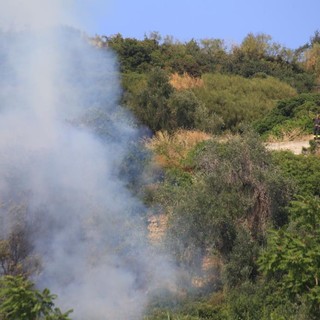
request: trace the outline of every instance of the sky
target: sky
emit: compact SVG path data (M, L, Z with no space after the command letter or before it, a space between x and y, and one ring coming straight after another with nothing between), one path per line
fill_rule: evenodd
M320 7L320 0L193 0L99 0L95 1L85 0L77 0L82 13L81 20L88 21L86 28L88 33L108 36L119 33L126 37L141 39L155 30L163 36L169 35L182 42L192 39L198 40L211 38L224 40L228 44L240 44L249 32L255 34L262 33L270 35L273 41L291 49L295 49L308 42L316 30L320 29L320 21L319 17Z

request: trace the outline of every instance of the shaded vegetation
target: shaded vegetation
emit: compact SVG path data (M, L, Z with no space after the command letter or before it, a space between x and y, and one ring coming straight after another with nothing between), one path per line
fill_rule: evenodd
M311 134L313 131L313 118L315 118L316 114L320 112L320 94L302 94L296 97L279 101L276 107L262 119L256 122L255 126L258 133L264 136L273 136L281 138L297 128L300 134Z

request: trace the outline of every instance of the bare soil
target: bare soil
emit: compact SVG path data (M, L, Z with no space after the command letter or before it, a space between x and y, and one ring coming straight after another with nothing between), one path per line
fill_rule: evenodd
M308 148L309 146L309 141L313 139L313 135L309 135L311 136L306 136L302 137L298 140L290 141L270 142L266 143L266 145L267 149L272 150L287 150L291 151L295 154L301 154L303 150L303 148Z

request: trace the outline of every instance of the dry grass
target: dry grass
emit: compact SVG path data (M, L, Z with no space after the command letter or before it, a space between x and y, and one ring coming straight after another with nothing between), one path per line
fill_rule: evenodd
M192 88L197 87L202 87L204 83L202 79L200 78L196 78L192 77L186 73L185 73L182 75L177 74L179 73L175 73L170 76L170 84L177 90L183 90Z
M163 238L164 238L168 223L168 216L164 214L159 214L161 215L151 215L148 219L148 231L149 240L154 244L160 243Z
M155 162L159 165L166 168L174 167L183 168L182 162L185 160L188 153L190 151L199 143L203 141L208 140L212 138L212 136L206 133L200 131L180 130L170 135L167 131L160 131L156 133L154 137L148 140L146 144L147 148L154 151L155 155Z
M202 274L201 276L193 277L192 279L192 283L193 287L197 288L201 288L209 284L209 283L213 283L217 281L217 278L219 278L221 273L221 271L223 264L221 258L220 258L216 255L207 255L203 257L202 264Z

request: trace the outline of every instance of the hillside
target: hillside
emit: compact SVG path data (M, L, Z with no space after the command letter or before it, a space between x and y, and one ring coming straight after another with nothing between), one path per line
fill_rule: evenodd
M320 313L320 168L319 145L313 138L313 119L320 111L320 58L318 51L320 40L318 32L297 50L290 50L272 41L271 36L248 34L241 44L228 48L221 39L192 40L185 43L160 38L154 34L139 40L118 35L88 38L72 28L61 28L54 39L59 49L53 56L46 37L38 34L3 32L0 36L1 105L2 137L0 163L1 184L0 229L0 320L61 319L101 318L145 320L317 320ZM74 314L54 307L55 296L47 289L41 290L31 282L33 278L56 292L64 310L74 306ZM26 53L15 60L10 54L17 51Z
M153 134L146 146L152 152L151 165L161 172L159 180L145 187L145 201L150 208L149 223L151 242L168 247L177 264L180 274L175 292L168 292L151 303L146 319L222 319L226 320L251 319L318 319L318 282L307 275L306 268L316 274L320 272L317 258L309 258L320 246L315 236L319 224L318 211L319 206L317 181L320 159L316 154L317 145L312 143L313 118L320 110L318 89L319 74L316 64L309 59L318 42L315 37L304 49L304 59L300 49L286 57L288 50L271 51L271 42L260 35L248 35L240 46L227 51L221 42L160 43L155 39L146 38L142 42L117 36L106 39L104 46L109 46L118 52L123 75L124 92L122 101ZM304 238L309 227L305 212L314 223L309 237ZM134 54L129 54L129 48L135 48ZM281 251L281 246L285 247L288 253Z

